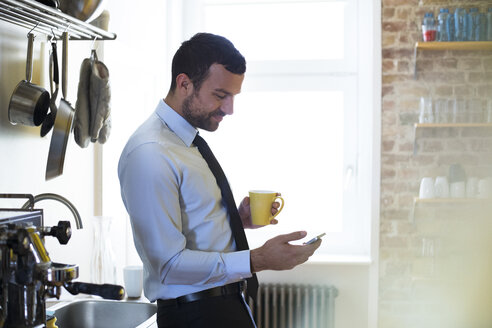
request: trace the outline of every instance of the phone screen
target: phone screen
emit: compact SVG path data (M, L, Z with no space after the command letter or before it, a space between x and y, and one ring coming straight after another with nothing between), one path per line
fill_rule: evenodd
M319 235L304 243L304 244L308 245L313 243L320 239L325 235L327 234L325 233L323 233Z

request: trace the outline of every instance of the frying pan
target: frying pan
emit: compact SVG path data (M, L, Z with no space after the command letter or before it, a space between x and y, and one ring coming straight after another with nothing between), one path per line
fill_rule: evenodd
M66 100L67 96L67 76L68 54L68 33L64 31L62 38L63 38L62 61L62 94L63 98L60 100L60 104L57 110L48 156L45 179L48 180L55 178L63 173L63 169L66 149L68 141L69 135L71 131L74 114L74 110L69 102Z
M50 73L50 79L51 97L49 106L50 110L46 117L41 126L40 133L41 137L44 137L52 128L54 124L57 110L57 106L56 104L58 96L59 88L59 73L58 68L57 49L56 42L52 42L52 52L51 52L49 69ZM55 86L53 88L53 82Z
M32 73L32 64L34 37L34 34L30 33L28 35L28 44L26 66L26 79L19 82L14 91L10 100L8 113L9 121L13 124L21 124L29 126L39 126L45 119L49 107L50 97L49 93L43 88L35 84L31 83Z

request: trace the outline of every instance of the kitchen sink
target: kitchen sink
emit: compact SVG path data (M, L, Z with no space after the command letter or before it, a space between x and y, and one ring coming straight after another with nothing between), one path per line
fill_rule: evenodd
M48 308L48 310L53 311L57 320L56 325L60 328L112 328L116 327L121 328L132 328L157 327L156 322L157 305L151 303L126 301L96 300L90 300L79 300L66 303L59 303Z

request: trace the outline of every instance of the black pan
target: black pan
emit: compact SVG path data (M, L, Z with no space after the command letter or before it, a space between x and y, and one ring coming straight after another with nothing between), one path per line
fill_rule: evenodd
M68 54L68 33L64 31L63 36L62 65L62 93L63 97L57 110L49 151L45 179L48 180L55 178L63 173L63 169L66 150L67 145L72 126L74 114L74 110L71 105L66 99L67 91L67 76Z

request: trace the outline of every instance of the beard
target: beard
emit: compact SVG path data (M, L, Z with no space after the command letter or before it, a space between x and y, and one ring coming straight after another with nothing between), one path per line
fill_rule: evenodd
M195 93L183 100L182 109L183 116L193 127L202 129L211 132L217 130L219 123L212 117L217 115L226 116L219 108L211 112L207 112L205 109L197 107L192 101L196 98Z

